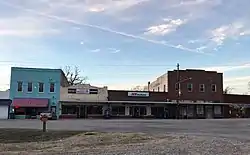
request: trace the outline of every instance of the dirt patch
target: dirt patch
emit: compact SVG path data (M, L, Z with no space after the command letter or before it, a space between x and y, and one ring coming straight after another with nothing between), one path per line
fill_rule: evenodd
M31 154L44 153L46 154L62 152L76 152L81 151L86 149L90 150L94 149L98 147L99 149L108 147L113 146L117 146L130 144L145 143L154 140L158 139L160 137L152 137L148 135L144 134L128 133L109 133L87 132L83 132L61 131L50 131L46 133L42 133L41 131L35 130L3 129L1 133L0 140L3 140L8 143L0 143L0 153L7 154L12 154L17 153L22 154Z
M33 142L38 142L51 141L55 141L60 139L64 139L75 135L83 133L84 132L74 131L53 131L43 132L40 130L22 129L0 129L0 143L14 143Z

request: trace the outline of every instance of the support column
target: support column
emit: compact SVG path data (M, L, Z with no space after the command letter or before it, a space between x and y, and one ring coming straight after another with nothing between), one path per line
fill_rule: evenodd
M78 109L78 113L77 118L80 118L81 112L81 106L79 104Z
M147 116L151 116L151 106L149 105L147 105L146 110L146 114Z
M108 109L108 105L103 105L103 109L102 114L105 115L105 111Z
M126 105L125 108L125 116L129 116L130 114L130 106Z

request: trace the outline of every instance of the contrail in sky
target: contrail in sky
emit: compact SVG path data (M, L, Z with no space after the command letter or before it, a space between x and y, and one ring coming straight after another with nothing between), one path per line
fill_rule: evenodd
M42 16L59 21L75 24L76 25L88 27L98 29L103 31L112 33L127 37L144 41L149 42L155 44L163 45L164 46L173 48L178 49L185 51L191 52L208 55L212 55L206 53L200 52L194 49L190 49L182 46L180 45L174 45L166 43L167 42L153 40L149 39L143 37L130 34L118 31L113 30L105 27L89 24L83 23L75 20L67 19L69 18L64 18L57 16L48 14L41 12L36 11L32 9L28 9L21 6L15 5L12 4L5 1L6 2L1 1L0 3L7 5L13 8L19 9L24 11L34 13L34 14Z

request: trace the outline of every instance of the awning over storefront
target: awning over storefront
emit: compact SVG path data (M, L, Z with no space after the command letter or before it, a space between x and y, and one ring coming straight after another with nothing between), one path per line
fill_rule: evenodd
M14 99L12 105L12 106L17 107L47 107L48 105L49 100L47 99L35 98L37 99L33 98L22 99L18 98L20 99Z
M0 106L4 105L8 106L11 105L11 100L9 99L0 99Z
M76 101L72 102L74 101L59 101L64 105L78 105L85 104L89 105L90 104L161 104L165 105L168 104L172 104L174 105L178 103L174 102L167 102L151 101L106 101L92 102ZM178 104L183 105L230 105L233 103L214 103L206 102L202 103L201 101L201 103L197 102L190 103L186 102L181 102Z

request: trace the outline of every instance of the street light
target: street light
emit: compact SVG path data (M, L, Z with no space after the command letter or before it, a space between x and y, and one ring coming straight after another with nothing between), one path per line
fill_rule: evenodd
M181 83L186 82L184 81L192 80L192 78L191 77L178 81L175 85L179 84L178 85L178 86L177 101L176 99L177 103L177 113L176 116L177 114L177 119L179 119L179 103L181 92Z

